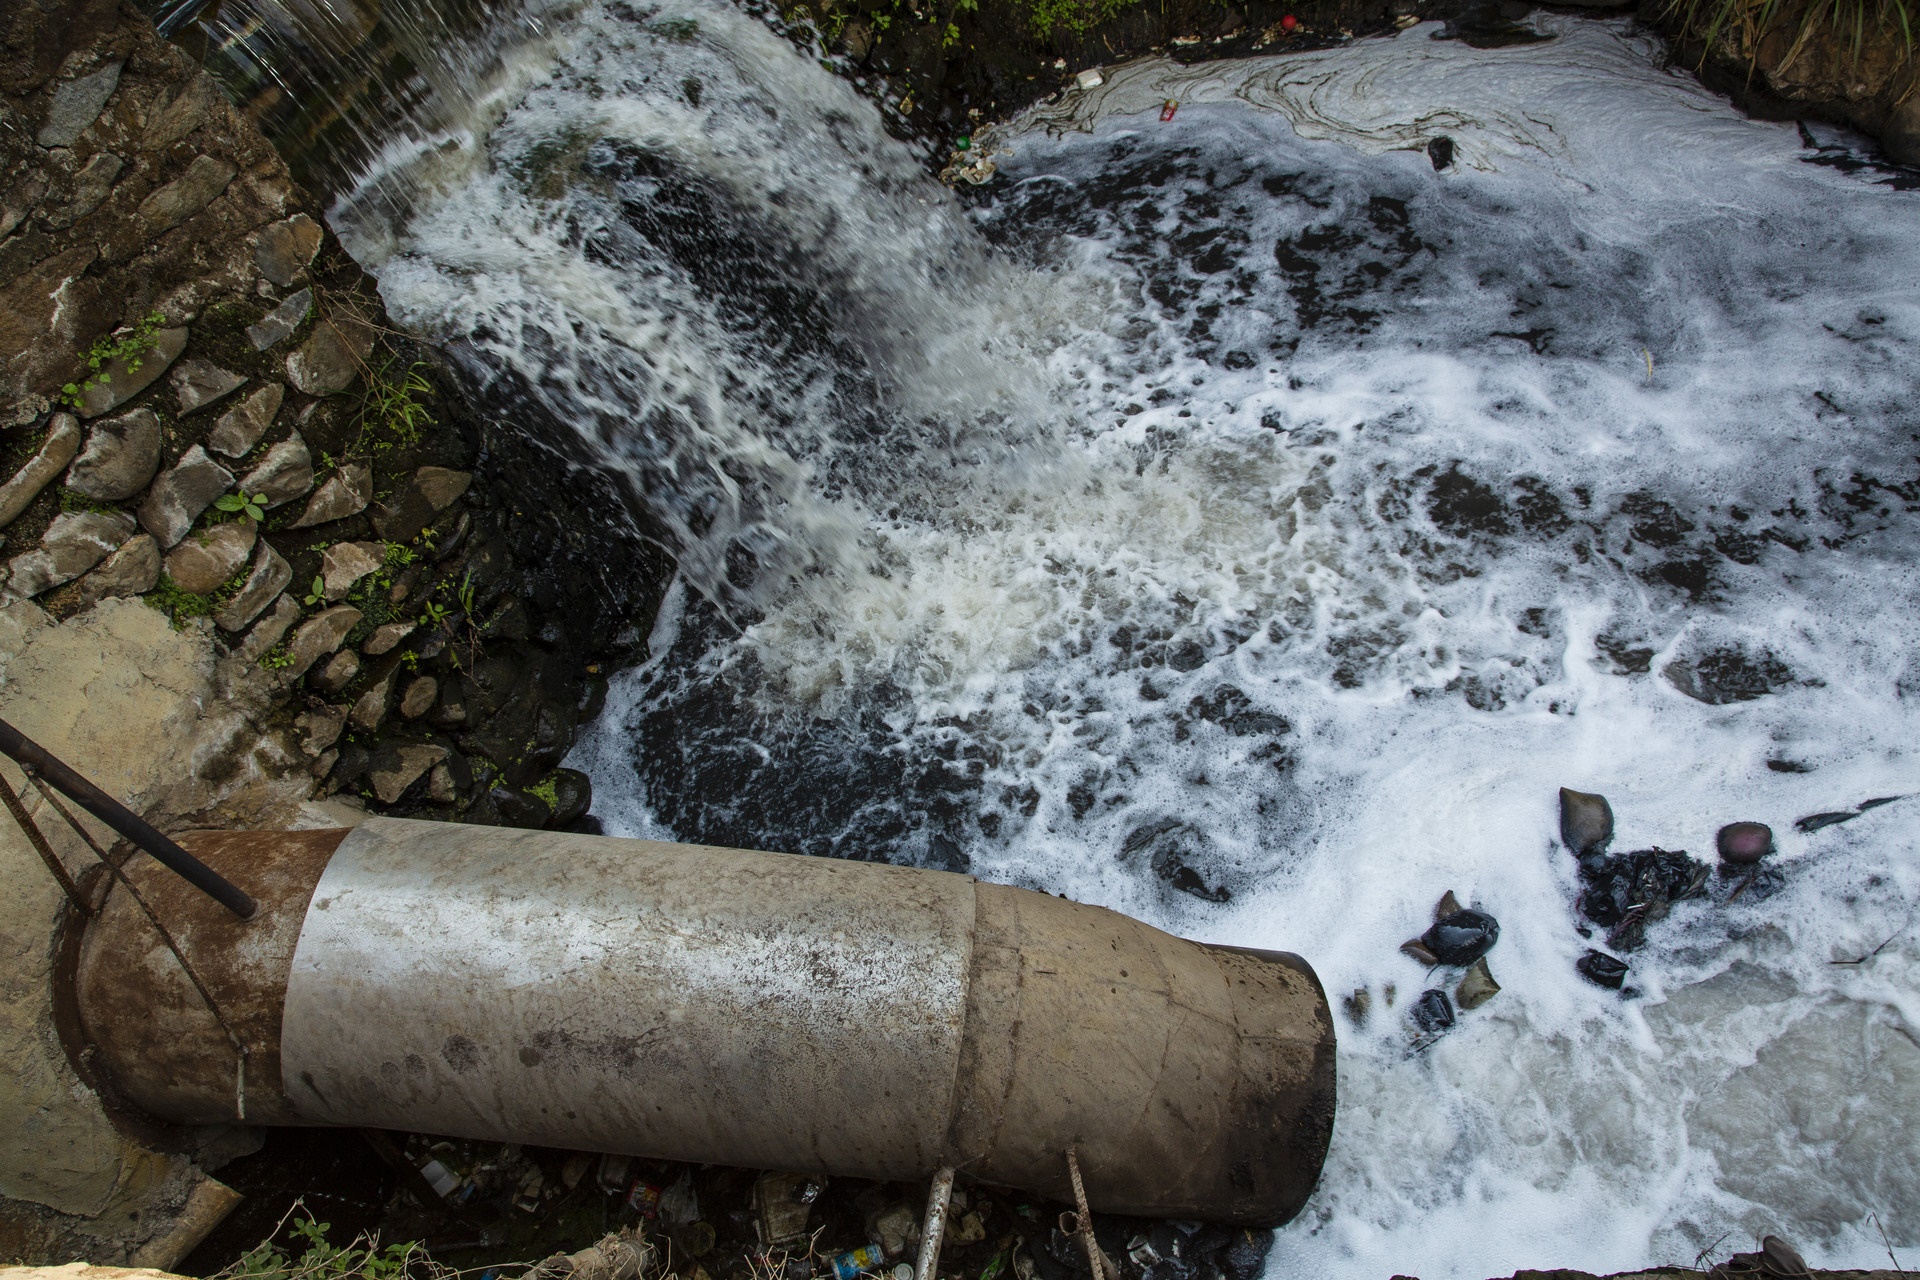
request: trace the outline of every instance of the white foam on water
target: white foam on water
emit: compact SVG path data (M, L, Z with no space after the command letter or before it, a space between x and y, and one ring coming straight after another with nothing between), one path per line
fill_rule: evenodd
M982 136L1000 171L972 214L926 178L846 85L732 9L696 4L645 12L584 5L501 82L522 84L431 145L395 143L366 190L412 190L407 217L363 239L393 314L505 370L634 486L683 563L648 649L575 754L613 831L811 848L804 797L770 797L759 826L726 826L782 760L846 742L844 775L809 774L820 792L870 785L899 818L875 853L911 858L953 843L975 873L1107 904L1196 937L1303 953L1334 998L1369 992L1366 1025L1341 1024L1341 1107L1321 1188L1276 1244L1273 1276L1493 1275L1528 1265L1614 1269L1680 1262L1778 1230L1820 1265L1864 1267L1920 1242L1920 871L1909 798L1802 836L1794 818L1916 791L1915 357L1920 341L1920 201L1708 96L1625 25L1541 17L1550 43L1484 52L1415 31L1318 53L1184 68L1148 61ZM1778 875L1731 900L1731 880L1652 927L1624 1000L1577 977L1576 870L1554 839L1559 786L1607 793L1621 822L1615 849L1682 848L1707 858L1719 824L1758 818L1779 832ZM1498 997L1417 1054L1404 1011L1432 976L1396 951L1447 889L1499 916ZM951 773L950 803L871 779L935 758ZM669 750L742 762L719 784L662 765ZM1444 133L1458 165L1436 174L1421 147Z

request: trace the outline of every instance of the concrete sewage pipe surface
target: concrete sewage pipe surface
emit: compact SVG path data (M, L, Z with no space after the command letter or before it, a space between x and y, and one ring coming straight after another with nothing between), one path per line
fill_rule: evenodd
M1076 1146L1091 1206L1103 1211L1271 1227L1294 1217L1315 1184L1330 1140L1335 1100L1335 1034L1319 979L1297 955L1194 944L1107 910L956 874L811 857L377 817L349 831L199 832L179 843L257 898L259 913L243 923L147 858L124 870L170 931L247 1053L242 1091L235 1047L125 887L115 884L81 938L70 989L93 1066L128 1103L168 1122L211 1124L247 1124L365 1126L669 1159L890 1180L919 1179L946 1165L978 1181L1071 1199L1065 1148Z

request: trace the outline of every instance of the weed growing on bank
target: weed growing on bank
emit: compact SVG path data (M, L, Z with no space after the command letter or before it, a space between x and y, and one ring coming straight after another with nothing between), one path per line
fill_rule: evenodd
M1803 0L1799 5L1776 0L1666 0L1666 14L1678 22L1681 31L1700 39L1709 50L1722 35L1739 36L1755 62L1763 38L1777 31L1792 31L1794 40L1787 55L1777 62L1781 67L1790 64L1811 41L1825 33L1849 53L1856 68L1870 44L1898 38L1905 56L1913 56L1915 27L1920 24L1920 0Z

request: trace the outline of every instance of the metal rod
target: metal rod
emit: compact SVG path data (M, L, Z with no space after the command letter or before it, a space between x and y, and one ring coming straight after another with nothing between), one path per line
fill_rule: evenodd
M22 804L4 777L0 775L0 799L25 837L57 880L71 903L83 915L90 918L95 914L80 892L76 884Z
M253 917L256 907L252 898L23 734L0 719L0 752L41 777L135 846L143 850L243 920Z
M956 1170L949 1165L937 1171L932 1182L924 1220L916 1270L916 1280L934 1280Z
M1072 1189L1075 1197L1077 1234L1081 1236L1082 1242L1087 1255L1093 1280L1104 1280L1103 1254L1094 1234L1092 1217L1082 1178L1075 1147L1070 1145L1066 1150Z

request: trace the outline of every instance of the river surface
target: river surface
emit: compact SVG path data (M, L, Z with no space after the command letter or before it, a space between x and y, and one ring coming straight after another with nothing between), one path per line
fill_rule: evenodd
M1920 396L1920 192L1847 137L1740 118L1625 24L1536 15L1545 43L1475 51L1428 26L1326 52L1183 68L1149 60L984 134L992 180L948 192L841 77L733 7L609 2L547 13L441 84L436 110L373 140L331 216L401 322L452 345L502 404L540 415L616 474L682 567L647 643L577 752L609 831L945 867L1107 905L1192 937L1304 954L1336 1002L1365 991L1365 1021L1340 1021L1340 1106L1326 1175L1304 1214L1278 1234L1273 1277L1492 1276L1523 1268L1686 1264L1778 1231L1820 1266L1920 1259L1920 793ZM1575 864L1555 838L1558 787L1606 793L1620 820L1615 849L1682 848L1708 861L1721 823L1758 819L1778 833L1774 870L1748 885L1721 876L1650 929L1621 994L1583 981ZM1489 966L1504 990L1420 1053L1406 1012L1423 988L1454 985L1397 952L1448 889L1502 922ZM1444 135L1455 160L1437 171L1426 147ZM1856 814L1802 833L1799 817Z

